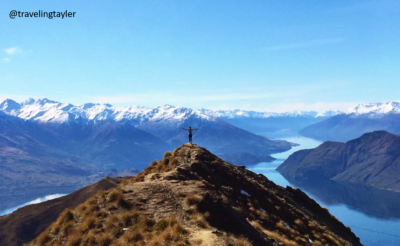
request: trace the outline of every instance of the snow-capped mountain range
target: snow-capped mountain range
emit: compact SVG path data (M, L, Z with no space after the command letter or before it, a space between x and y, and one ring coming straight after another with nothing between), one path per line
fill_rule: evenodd
M337 110L317 112L315 111L296 111L280 113L268 112L263 112L243 110L236 109L234 110L219 110L215 111L207 109L201 109L200 111L208 115L220 118L258 118L281 117L310 117L314 118L325 117L330 117L339 114L344 113Z
M80 106L75 106L71 104L53 101L46 98L35 100L31 98L20 104L10 99L7 99L0 103L0 110L7 114L27 120L32 120L42 122L62 123L82 119L94 122L109 121L122 122L126 121L139 123L150 121L161 121L168 120L181 121L190 117L201 118L205 120L215 120L215 118L257 118L280 117L296 117L300 116L309 117L328 117L343 113L340 111L327 111L323 112L307 111L297 111L282 113L261 112L244 110L220 110L216 111L205 109L196 110L179 106L164 105L154 108L148 108L139 106L123 107L114 107L109 104L101 104L87 103Z
M347 111L331 110L318 112L316 111L296 111L280 113L266 112L262 112L243 110L236 109L234 110L220 110L214 111L206 109L201 109L200 111L208 115L220 118L258 118L281 117L301 117L326 118L341 114L351 114L356 117L359 116L367 116L371 118L379 118L385 115L390 114L400 114L400 102L389 101L389 102L368 103L364 104L359 104L346 110Z
M156 108L147 108L139 106L125 107L114 107L109 104L101 104L87 103L80 106L75 106L71 104L61 103L44 98L36 100L30 99L20 104L10 99L4 100L0 105L0 110L7 114L27 120L32 120L40 122L55 123L61 123L70 122L78 120L86 120L94 123L107 121L118 122L130 122L138 124L150 121L170 121L181 122L190 117L194 117L210 121L217 120L213 117L205 114L200 111L182 107L176 107L169 105L160 106Z
M367 116L370 118L380 118L384 116L384 115L393 114L399 114L400 112L400 103L398 102L384 102L382 103L374 103L360 104L349 109L346 113L349 114L353 114L355 117L360 116Z
M341 114L350 114L354 117L366 116L370 118L380 118L387 114L400 114L400 102L370 103L357 105L345 111L334 110L318 112L314 111L296 111L280 113L268 112L262 112L236 109L234 110L217 110L201 109L199 110L178 106L165 105L154 108L148 108L140 106L120 107L115 107L109 104L102 104L88 103L78 106L66 103L62 103L50 100L46 98L35 100L31 98L19 104L11 99L7 99L0 103L0 110L9 115L16 116L22 119L51 123L61 123L86 120L94 123L107 121L118 122L128 122L137 125L147 122L182 122L191 117L211 121L215 120L218 118L224 119L247 118L260 118L297 117L326 118Z
M208 149L220 155L228 154L245 153L255 156L264 156L274 153L285 151L291 148L291 143L284 141L276 141L257 135L253 132L244 130L232 124L197 110L178 106L165 105L154 108L136 107L114 107L108 104L97 104L89 103L78 106L45 99L30 99L22 103L18 103L10 99L5 100L0 103L0 150L2 141L5 147L10 145L7 139L13 139L18 135L13 146L17 145L26 150L28 143L32 153L42 153L37 149L43 149L48 152L79 158L90 163L95 162L97 166L104 166L115 165L121 168L131 167L142 168L167 150L172 150L188 141L188 132L182 129L190 126L197 129L193 135L195 143Z
M398 123L400 119L400 102L384 102L382 103L376 103L360 104L347 110L346 114L338 115L305 127L299 132L301 135L324 141L333 141L346 142L359 137L363 134L374 131L382 130L396 134L400 134L400 124Z

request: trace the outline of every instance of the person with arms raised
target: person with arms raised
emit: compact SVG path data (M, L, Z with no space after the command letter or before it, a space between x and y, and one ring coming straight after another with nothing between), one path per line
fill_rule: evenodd
M194 130L198 130L198 128L194 129L193 130L190 126L189 129L183 128L181 129L187 130L189 134L188 137L189 135L189 141L192 145L192 133Z

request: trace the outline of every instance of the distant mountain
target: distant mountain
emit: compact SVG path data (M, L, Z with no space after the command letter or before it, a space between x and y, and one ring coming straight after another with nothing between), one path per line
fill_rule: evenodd
M234 110L215 110L215 111L207 109L201 109L200 111L206 114L219 118L260 118L283 117L310 117L314 118L325 117L330 117L342 113L342 112L337 110L329 111L315 112L317 111L296 111L280 113L268 112L253 111L236 109Z
M291 144L285 141L272 141L264 137L256 135L213 117L192 109L167 105L151 109L140 107L114 107L108 104L94 104L90 103L78 106L56 102L48 99L30 99L20 104L8 98L0 104L0 195L15 194L28 189L47 189L51 187L70 187L76 189L103 177L103 173L110 169L122 170L129 168L142 169L156 158L161 158L165 151L172 150L179 145L188 141L187 132L181 128L191 126L199 129L194 132L194 142L210 149L219 155L241 153L251 157L250 162L262 158L266 160L269 154L285 151L291 148Z
M77 122L65 124L45 123L30 120L26 120L0 112L0 192L5 186L9 191L16 187L30 187L33 181L42 186L53 185L57 182L61 187L66 178L72 180L67 185L80 185L81 180L78 176L85 177L114 168L120 169L133 168L140 169L153 160L153 156L161 156L164 151L168 150L170 146L158 138L129 124L121 123L103 122L99 124L94 124ZM30 176L35 175L33 179L27 179L26 175ZM50 173L54 179L49 178Z
M281 113L261 112L235 109L237 110L220 110L216 111L205 109L201 109L201 112L216 117L233 125L246 130L257 134L261 134L273 137L277 134L291 133L290 134L296 133L303 128L321 121L328 118L343 113L339 111L326 111L322 112L310 111L298 111Z
M78 141L56 133L50 130L46 126L5 114L0 111L0 210L6 209L48 194L61 193L68 193L99 180L105 176L132 175L135 170L116 171L111 169L118 165L108 165L117 161L121 161L120 169L131 168L143 158L143 162L149 163L152 159L147 155L155 154L162 155L162 149L156 148L152 151L147 151L144 146L132 147L128 150L118 148L114 150L114 146L125 141L129 143L130 139L124 141L124 136L119 138L114 127L95 128L86 140ZM109 141L96 141L97 136L108 133ZM155 137L136 128L130 127L134 131L146 134L155 139ZM168 145L157 139L164 146ZM146 150L147 157L142 154ZM129 131L124 130L124 134Z
M99 167L93 164L87 162L59 149L56 143L63 142L63 138L59 136L51 134L33 122L25 121L15 117L0 113L0 195L13 191L32 187L32 181L39 185L35 188L45 187L49 184L63 186L80 186L83 178L100 171Z
M338 141L345 142L358 137L365 133L380 130L384 130L396 134L400 134L400 126L399 122L400 118L400 103L396 102L387 102L385 103L379 103L361 104L349 109L346 113L337 115L312 125L306 127L300 131L300 134L309 137L325 141Z
M321 178L362 184L378 188L396 191L400 192L400 136L383 131L377 131L370 133L366 133L359 138L343 143L326 141L315 149L301 150L294 153L282 164L277 169L284 176L288 178L297 180L306 179L311 180Z
M37 122L54 132L81 142L82 138L86 141L94 140L93 144L106 141L109 134L116 134L121 137L136 134L140 143L129 145L138 147L144 145L145 142L152 143L158 138L168 144L172 149L188 141L187 132L181 129L189 126L200 129L194 132L193 138L195 142L219 154L243 152L255 155L268 155L272 153L281 152L290 149L290 144L283 141L272 141L236 127L208 114L188 108L166 105L151 109L139 106L131 107L114 107L108 104L96 104L88 103L81 106L76 106L69 104L64 104L46 99L35 100L31 99L19 104L9 99L0 104L0 110L7 114L23 119ZM106 151L120 155L114 151L118 148L123 148L121 142L116 143L112 142L115 147L108 145ZM161 147L161 152L167 150L158 143L159 147L153 145L152 149ZM104 130L109 132L100 134L96 132ZM109 131L114 128L119 130ZM96 138L90 134L96 134ZM144 131L139 134L140 130ZM86 149L82 151L86 153Z
M391 114L400 114L400 103L398 102L386 102L384 103L376 103L360 104L356 106L349 109L347 113L347 114L351 114L354 116L360 117L375 118L380 118L386 115Z

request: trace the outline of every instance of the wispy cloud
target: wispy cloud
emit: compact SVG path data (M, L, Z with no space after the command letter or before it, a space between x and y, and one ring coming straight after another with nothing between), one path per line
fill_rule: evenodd
M11 61L12 57L13 56L17 54L22 52L22 49L17 46L13 46L15 47L6 48L8 49L3 49L3 50L8 56L9 57L2 58L1 61L5 63L7 63Z
M329 38L325 39L321 39L304 42L302 42L286 44L271 46L261 49L263 51L271 51L288 50L297 49L308 48L318 46L333 44L344 42L344 38Z
M8 55L12 55L22 52L22 50L17 46L13 46L15 47L9 47L11 48L4 49L4 52L8 54Z

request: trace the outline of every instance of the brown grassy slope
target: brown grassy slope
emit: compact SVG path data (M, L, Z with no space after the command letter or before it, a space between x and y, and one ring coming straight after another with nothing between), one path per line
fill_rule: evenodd
M98 182L83 188L66 196L41 203L26 206L15 211L11 214L0 217L0 245L15 246L28 242L36 237L48 227L51 223L57 219L61 212L67 208L74 208L102 190L106 190L117 186L122 180L121 178L111 178L107 177Z
M357 237L339 221L301 191L297 189L285 188L276 185L265 177L228 163L217 157L205 149L192 144L186 144L179 147L172 153L167 152L162 161L154 162L141 173L131 180L124 181L117 187L109 191L99 193L75 209L66 211L45 232L27 245L205 245L311 245L350 245L361 245Z

